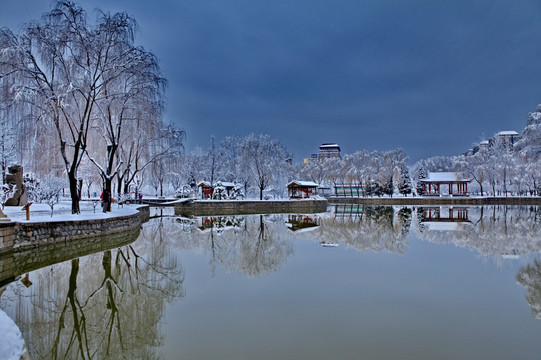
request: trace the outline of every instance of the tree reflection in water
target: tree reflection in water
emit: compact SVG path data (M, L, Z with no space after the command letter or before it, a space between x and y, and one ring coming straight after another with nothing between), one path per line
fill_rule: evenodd
M202 217L195 219L191 231L185 233L186 225L186 220L181 221L183 232L181 241L183 247L202 248L208 251L211 256L211 266L213 275L217 264L228 271L241 273L250 276L262 276L278 270L285 261L293 252L292 238L283 224L283 215L278 214L274 215L234 216Z
M1 298L19 297L18 301L13 301L16 321L22 331L32 358L157 358L156 350L163 342L160 326L166 303L183 295L183 273L177 257L178 249L201 249L209 253L211 272L218 266L228 271L253 276L263 276L279 270L292 253L295 240L302 238L323 244L338 243L361 252L388 252L404 255L409 247L408 236L412 229L419 239L435 243L448 243L478 251L482 255L500 259L538 252L541 247L540 212L538 207L478 207L462 208L455 218L455 209L433 208L427 217L426 208L369 206L332 208L328 213L317 214L234 216L183 218L168 216L157 217L144 225L140 238L131 245L65 262L31 273L32 286L25 288L18 282L10 285ZM527 289L527 300L535 317L541 320L541 261L537 260L519 271L516 280Z
M460 208L462 213L457 212L455 207L442 207L437 210L421 207L417 209L417 235L420 239L435 243L451 243L460 247L466 247L477 251L482 255L497 258L518 256L522 254L528 254L541 249L541 230L539 223L540 206L497 206ZM439 218L425 215L428 210L433 214L439 213ZM467 211L467 217L464 217L464 211ZM450 213L456 214L450 217Z
M516 277L517 282L526 288L527 291L526 298L530 306L532 314L535 318L541 320L541 261L537 258L533 263L526 266L522 268L519 272Z
M132 358L156 358L156 349L163 341L160 325L166 303L183 295L183 276L177 259L163 240L162 233L154 231L152 224L143 228L140 238L135 244L55 265L51 267L33 272L31 276L35 285L27 289L13 289L20 294L16 309L16 319L25 339L30 339L27 344L31 358L73 359Z
M350 247L361 252L389 252L397 254L404 254L409 246L407 237L411 223L412 213L411 208L403 207L398 210L388 206L371 206L341 207L337 206L334 211L324 216L321 221L321 229L313 234L322 244L330 239L343 242L346 247Z

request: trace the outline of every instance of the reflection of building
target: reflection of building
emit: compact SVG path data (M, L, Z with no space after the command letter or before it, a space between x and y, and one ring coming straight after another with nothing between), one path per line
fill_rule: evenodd
M468 207L451 207L440 206L436 207L428 207L420 208L423 212L423 221L460 222L469 221L468 214Z
M214 217L206 216L208 217L201 217L197 218L197 226L201 231L205 231L209 229L214 229L219 231L223 231L229 229L238 228L241 224L243 217L228 216L224 216Z
M332 158L335 158L340 159L341 157L341 151L339 145L335 143L325 143L320 146L319 150L318 159L321 160Z
M289 197L292 198L310 198L314 193L314 196L319 185L317 183L306 181L293 181L287 184Z
M314 229L320 226L320 220L318 216L312 214L310 215L302 215L290 214L286 223L289 229L294 232L309 231Z
M423 179L419 179L419 182L423 184L423 195L432 196L438 196L446 194L442 190L441 185L448 185L448 195L468 196L468 185L472 180L463 176L459 173L451 172L430 172L428 178Z
M355 204L339 204L335 205L335 217L350 217L355 216L362 215L364 211L364 207L363 205Z
M418 209L422 215L421 223L429 228L429 230L452 231L462 229L461 225L467 224L471 224L470 219L469 221L468 207L458 207L437 206L433 207L423 207Z

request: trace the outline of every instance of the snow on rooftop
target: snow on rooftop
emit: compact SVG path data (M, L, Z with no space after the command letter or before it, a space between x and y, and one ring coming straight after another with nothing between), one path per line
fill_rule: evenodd
M216 181L214 182L214 186L216 186L220 183L225 187L234 187L236 184L234 182ZM209 187L211 186L210 182L206 181L202 181L197 184L198 187L203 186Z
M455 172L430 172L428 178L422 179L420 179L420 181L427 182L444 182L465 181L471 181L471 179L464 177L461 173Z
M327 148L329 147L334 148L339 147L339 145L335 143L325 143L320 146L320 148Z
M519 133L515 131L501 131L495 135L500 136L504 136L519 135Z
M320 185L314 182L306 181L300 181L294 180L287 184L288 188L291 185L295 184L300 186L311 187L317 187Z

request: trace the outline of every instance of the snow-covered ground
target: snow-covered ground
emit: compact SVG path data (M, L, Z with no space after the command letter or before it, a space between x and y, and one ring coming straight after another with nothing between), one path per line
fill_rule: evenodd
M14 322L4 311L0 310L0 334L2 334L0 337L0 359L7 360L18 360L25 354L24 345L24 341L22 337L21 332L17 325Z
M112 204L112 211L109 213L103 213L100 204L97 205L95 210L91 201L80 201L81 214L75 215L71 214L71 200L63 200L54 206L53 216L51 218L51 208L46 204L32 204L30 208L30 222L65 221L99 219L130 215L135 213L137 208L142 205L129 205L119 206L116 204ZM27 222L25 210L20 206L6 206L3 211L10 220L20 222Z

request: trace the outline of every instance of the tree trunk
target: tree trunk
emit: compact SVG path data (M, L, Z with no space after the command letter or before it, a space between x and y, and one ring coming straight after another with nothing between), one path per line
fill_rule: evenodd
M72 214L80 214L80 209L79 202L80 200L79 195L78 182L74 172L69 171L68 175L69 183L71 199L72 201Z
M102 202L103 200L103 212L110 212L111 210L111 200L112 186L112 182L110 178L106 178L104 182L104 186L103 197Z

